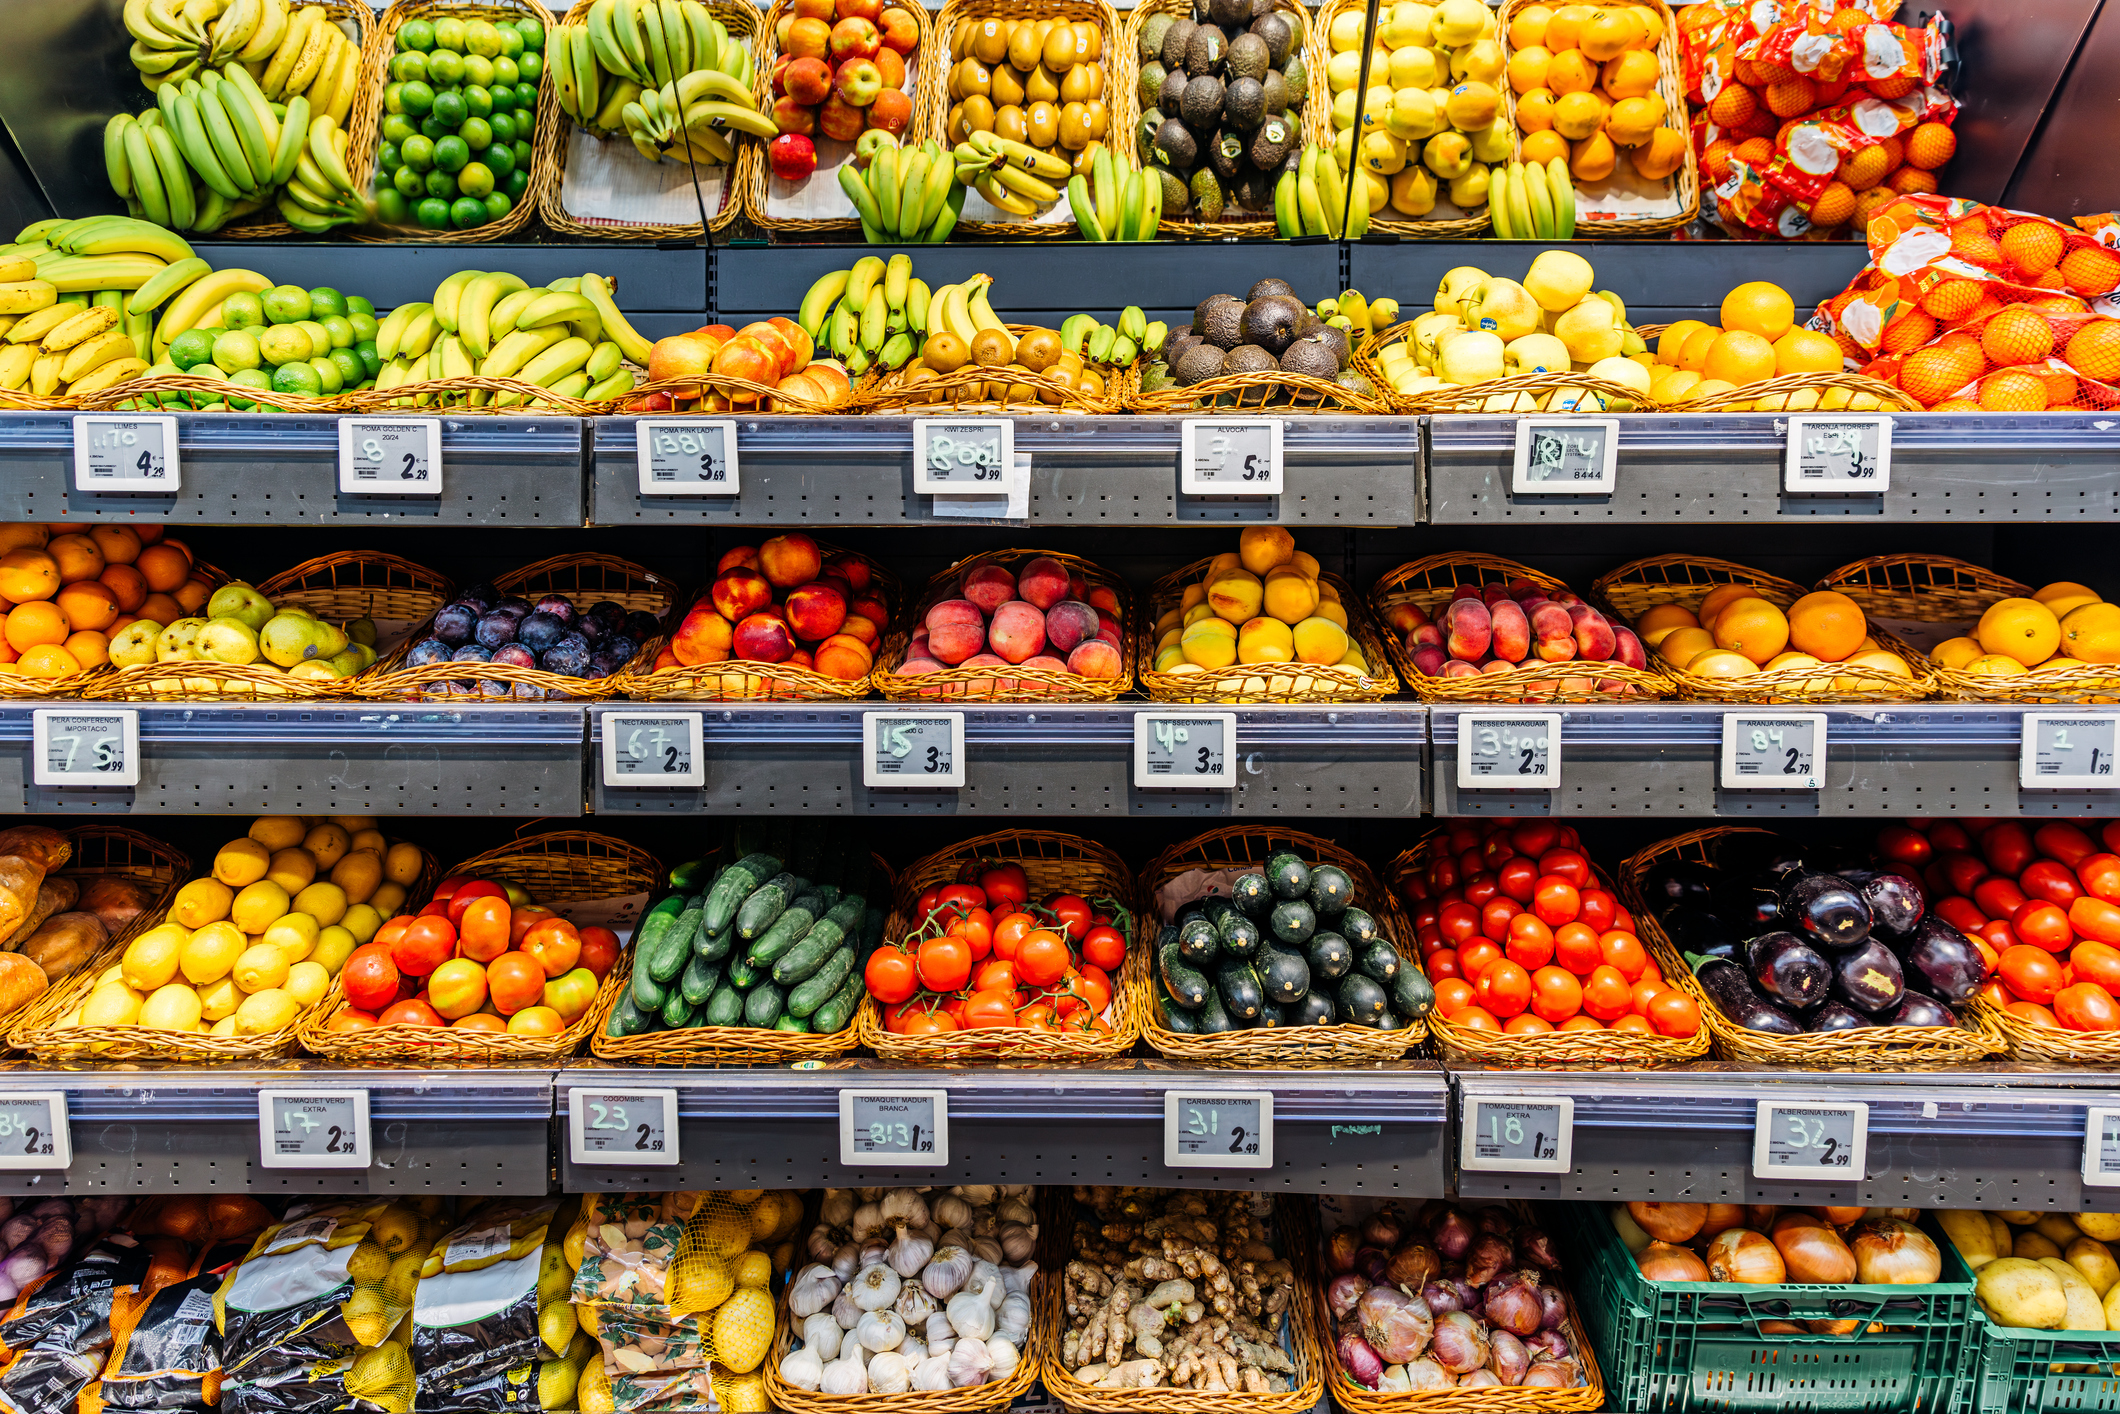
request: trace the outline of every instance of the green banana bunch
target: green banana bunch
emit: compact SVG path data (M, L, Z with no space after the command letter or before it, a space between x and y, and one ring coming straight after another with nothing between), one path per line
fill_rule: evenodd
M912 361L928 328L933 295L926 283L913 277L911 257L899 252L888 259L865 256L850 269L828 272L813 283L800 304L796 320L817 346L844 364L854 378L874 366L896 371Z
M1488 206L1497 239L1550 240L1571 238L1575 228L1575 194L1572 177L1564 160L1556 158L1545 164L1512 161L1506 168L1496 167L1490 188Z
M892 135L873 129L861 135L867 150L865 167L860 145L854 162L840 164L837 181L857 211L866 241L872 244L939 243L948 238L962 210L964 186L952 181L953 168L950 155L933 138L912 148L901 147Z
M1351 240L1361 239L1369 230L1370 212L1359 183L1350 195L1350 175L1341 170L1330 147L1316 144L1305 144L1295 172L1283 172L1276 183L1274 197L1277 236L1282 239L1326 237Z
M1079 312L1062 321L1059 331L1062 348L1090 362L1115 366L1131 365L1144 349L1159 347L1164 330L1160 322L1150 325L1139 306L1128 306L1120 315L1116 325L1103 324L1091 315Z
M1089 175L1077 174L1070 178L1066 189L1071 210L1084 239L1092 241L1142 241L1156 239L1162 201L1161 176L1144 171L1106 146L1098 145Z
M752 89L753 73L749 51L697 0L595 0L581 22L555 27L545 48L555 94L563 111L580 126L599 132L624 132L644 158L727 166L735 161L734 136L743 133L769 141L779 130L759 109Z

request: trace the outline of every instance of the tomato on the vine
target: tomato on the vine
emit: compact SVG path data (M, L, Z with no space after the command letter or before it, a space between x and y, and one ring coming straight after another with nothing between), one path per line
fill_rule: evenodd
M1014 959L1024 937L1039 927L1037 919L1031 913L1018 911L996 920L993 932L993 955L1006 959Z
M973 992L990 990L1013 991L1018 986L1014 963L1001 959L990 959L978 967L970 984Z
M984 892L975 885L957 883L943 886L939 892L937 906L944 910L943 918L952 919L979 908L985 908L987 901Z
M919 946L916 964L921 984L930 990L940 992L953 992L963 987L969 977L972 961L968 944L961 938L946 936L924 940Z
M1074 894L1055 893L1047 898L1044 906L1057 916L1059 924L1070 940L1079 943L1084 939L1092 926L1092 908L1086 900Z
M1113 989L1109 976L1100 968L1092 964L1086 964L1068 980L1068 991L1081 999L1093 1014L1101 1014L1111 1001Z
M1125 952L1125 938L1117 929L1108 925L1101 925L1092 928L1083 942L1082 950L1085 960L1109 971L1115 970L1123 963Z
M917 1036L950 1033L959 1029L954 1016L942 1011L930 1011L920 1013L907 1019L901 1030L904 1035Z
M975 1029L999 1027L1015 1027L1019 1024L1014 997L1009 991L992 990L976 992L965 1001L962 1016L965 1029Z
M892 947L879 947L870 957L864 969L864 981L869 994L885 1004L904 1003L918 990L919 980L914 960L901 949Z
M978 875L978 885L984 892L989 903L994 905L1009 904L1018 905L1026 903L1029 897L1028 882L1025 872L1019 864L1009 862L989 866Z
M1036 1004L1025 1008L1018 1014L1017 1021L1023 1029L1051 1034L1059 1034L1065 1030L1054 1007L1041 1004Z
M993 926L990 914L984 907L974 909L951 922L947 931L950 935L963 938L969 947L974 962L983 960L991 953Z
M1041 927L1024 937L1014 960L1017 976L1024 982L1035 987L1047 987L1058 981L1066 972L1074 959L1066 942L1057 934Z

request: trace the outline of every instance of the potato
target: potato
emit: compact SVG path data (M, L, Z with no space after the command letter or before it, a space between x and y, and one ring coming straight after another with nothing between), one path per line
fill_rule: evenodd
M2067 1214L2048 1213L2042 1215L2034 1225L2034 1230L2064 1248L2082 1234L2080 1229Z
M2042 1214L2029 1210L2000 1210L1995 1214L2004 1221L2014 1226L2033 1226Z
M2108 1295L2103 1305L2103 1313L2108 1329L2120 1328L2120 1286L2116 1286Z
M2120 1284L2120 1262L2116 1262L2109 1247L2105 1244L2089 1237L2079 1237L2064 1250L2064 1257L2102 1299L2116 1284Z
M2092 1288L2070 1264L2059 1258L2041 1259L2040 1265L2053 1272L2062 1283L2067 1309L2063 1330L2098 1330L2104 1327L2103 1307Z
M1976 1295L1990 1316L2000 1324L2019 1328L2060 1329L2069 1314L2068 1300L2059 1276L2035 1261L2008 1256L1986 1264L1976 1276Z
M1999 1214L1990 1212L1985 1215L1993 1235L1997 1255L2008 1255L2014 1238L2010 1227Z
M2061 1250L2055 1243L2036 1231L2027 1229L2016 1232L2012 1241L2011 1256L2018 1258L2036 1260L2050 1257L2057 1258L2061 1257Z
M1962 1259L1976 1271L2000 1255L1994 1240L1994 1234L1983 1213L1975 1210L1941 1210L1937 1215L1940 1225Z
M2085 1235L2102 1242L2120 1241L2120 1214L2106 1213L2083 1213L2075 1215L2076 1225Z

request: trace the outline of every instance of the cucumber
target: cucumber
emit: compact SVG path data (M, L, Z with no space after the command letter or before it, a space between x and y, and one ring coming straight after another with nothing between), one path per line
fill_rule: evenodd
M827 958L819 968L790 991L787 1002L787 1011L799 1017L808 1017L838 992L847 977L854 971L855 951L851 945L844 944Z
M1158 956L1160 972L1167 992L1176 1004L1186 1009L1197 1010L1205 1004L1212 992L1205 975L1189 966L1180 955L1178 945L1173 943L1165 946Z
M1319 991L1311 991L1295 1004L1285 1009L1290 1025L1334 1025L1336 1018L1336 1008L1332 995Z
M1180 1034L1197 1034L1200 1022L1192 1012L1175 1004L1167 992L1159 992L1157 999L1161 1021L1165 1029Z
M1199 1034L1222 1034L1237 1029L1237 1023L1231 1018L1218 995L1210 989L1205 1003L1196 1014Z
M1298 1002L1308 991L1312 983L1309 963L1301 953L1278 949L1262 941L1257 957L1252 960L1253 968L1259 977L1268 1001L1279 1006Z
M767 930L747 950L745 959L754 966L768 966L801 940L809 928L829 907L821 891L813 888L792 901Z
M1180 958L1195 966L1210 966L1216 959L1221 949L1218 933L1214 925L1203 918L1195 918L1181 925L1175 930L1175 942Z
M1255 1020L1266 1003L1264 988L1258 975L1249 964L1241 960L1230 960L1223 964L1216 977L1216 988L1232 1019L1240 1024Z
M804 882L795 875L783 872L747 896L738 909L735 918L735 928L738 938L747 942L759 938L786 908L793 897L803 890Z
M1336 930L1343 935L1350 944L1358 948L1382 936L1380 928L1370 914L1358 908L1349 907L1341 913Z
M1403 960L1388 941L1380 937L1356 950L1354 971L1388 987L1403 968Z
M756 853L747 855L723 871L708 892L704 903L703 932L718 934L727 931L739 907L750 894L779 872L780 860L771 854Z
M1388 987L1393 1009L1397 1014L1410 1020L1419 1020L1429 1015L1435 1006L1436 994L1428 978L1417 968L1403 964Z
M720 964L694 957L684 970L679 983L679 989L689 1005L697 1008L705 1005L720 985L723 969Z
M671 887L684 894L699 895L711 884L712 866L703 858L684 862L670 869L668 879Z
M740 1025L744 1007L744 995L733 986L725 986L717 990L707 1004L702 1017L702 1025L720 1027Z
M678 893L661 900L643 916L636 935L636 956L647 954L667 945L666 940L672 938L689 939L689 934L680 933L676 926L688 906L697 906L699 901Z
M607 1024L606 1034L614 1038L642 1034L648 1031L653 1023L652 1015L643 1013L635 1004L629 992L622 995Z
M686 1000L681 990L671 989L659 1017L667 1028L673 1030L687 1029L692 1024L696 1008Z
M859 928L865 915L866 902L860 895L848 895L835 904L824 916L812 925L800 942L773 965L773 978L786 986L810 976L845 940L850 930Z
M689 943L703 910L695 903L679 916L674 926L660 934L652 947L644 944L636 948L636 967L645 967L658 983L668 983L682 972L691 951Z
M861 971L855 970L842 985L840 989L808 1018L812 1032L816 1034L829 1034L845 1029L865 994L865 984Z
M861 962L865 965L868 958L881 944L888 919L887 910L880 908L866 908L859 933L860 941L858 951Z
M747 994L743 1009L744 1025L761 1029L769 1028L785 1011L785 994L783 989L769 982L762 982Z
M1388 997L1383 987L1370 977L1358 972L1350 975L1340 981L1338 1014L1341 1021L1374 1026L1389 1015Z
M630 983L630 996L643 1014L659 1013L667 1000L667 991L648 969L643 958L637 955Z
M1354 952L1347 940L1338 933L1326 931L1315 934L1307 950L1308 962L1314 976L1335 981L1353 968Z
M811 1029L804 1018L789 1014L785 1014L776 1020L771 1029L782 1032L807 1033Z
M694 956L709 962L717 962L728 956L733 945L734 937L733 929L727 929L717 934L708 934L702 930L692 941Z
M753 967L741 958L732 956L728 961L727 972L727 982L739 991L749 992L765 974L760 969Z

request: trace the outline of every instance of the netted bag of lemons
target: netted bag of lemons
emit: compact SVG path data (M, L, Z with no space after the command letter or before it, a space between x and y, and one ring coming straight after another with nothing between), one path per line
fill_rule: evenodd
M423 1263L447 1225L442 1198L420 1198L299 1205L281 1222L267 1229L215 1293L216 1321L223 1337L223 1414L285 1414L289 1409L348 1408L410 1414L415 1387L407 1325ZM347 1401L331 1403L342 1389Z
M423 1266L411 1319L411 1353L419 1388L416 1408L442 1410L496 1410L529 1407L570 1409L579 1366L591 1343L577 1344L578 1326L569 1296L573 1275L563 1250L564 1224L582 1209L580 1198L505 1199L478 1206L432 1248Z

